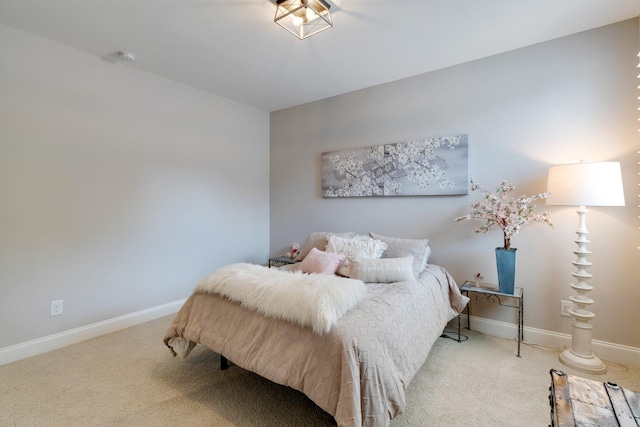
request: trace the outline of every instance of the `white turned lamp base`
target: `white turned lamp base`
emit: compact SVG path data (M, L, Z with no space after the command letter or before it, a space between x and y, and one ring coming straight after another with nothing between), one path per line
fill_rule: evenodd
M579 218L579 226L576 232L578 237L575 242L578 247L574 252L578 259L572 263L578 270L571 275L578 281L570 285L578 294L569 298L577 308L568 310L573 319L572 324L572 341L571 348L562 352L559 359L564 365L575 369L579 371L594 374L603 374L607 371L604 364L592 351L592 326L589 322L596 316L586 308L595 302L585 295L594 288L586 282L592 277L586 270L592 265L586 258L592 253L585 248L589 241L586 237L589 233L586 227L586 219L587 209L581 205L577 211Z
M570 349L567 349L562 352L559 358L562 364L578 371L598 375L606 373L606 367L602 361L594 354L590 357L581 356L575 353Z

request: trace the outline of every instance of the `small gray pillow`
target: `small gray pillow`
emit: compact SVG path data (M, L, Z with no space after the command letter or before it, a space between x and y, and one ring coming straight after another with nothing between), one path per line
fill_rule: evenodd
M423 272L426 267L431 251L428 239L410 239L390 237L378 235L374 233L369 233L370 237L381 241L387 243L387 248L381 258L394 258L410 256L414 256L413 265L414 274L416 278Z

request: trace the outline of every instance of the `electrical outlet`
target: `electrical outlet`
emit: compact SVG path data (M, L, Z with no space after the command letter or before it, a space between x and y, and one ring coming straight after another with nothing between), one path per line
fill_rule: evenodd
M54 301L51 301L50 308L50 316L55 316L62 315L63 313L63 300L58 300Z
M566 317L571 317L570 313L568 311L569 309L573 310L573 304L571 301L561 300L560 311L560 315Z

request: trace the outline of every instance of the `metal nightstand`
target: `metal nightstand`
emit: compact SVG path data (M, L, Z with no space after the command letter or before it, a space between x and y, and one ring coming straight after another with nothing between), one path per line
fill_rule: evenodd
M480 301L493 303L497 302L501 306L509 307L518 309L518 325L517 340L518 344L517 351L517 357L521 357L520 354L521 343L523 340L523 308L524 302L523 289L518 287L514 288L514 295L502 293L498 291L474 286L472 281L466 281L459 290L469 298L469 292L475 293L476 295L467 305L465 309L467 313L467 328L471 330L470 323L470 308L471 302L475 302ZM503 303L502 299L510 299L516 301L517 305L512 305Z

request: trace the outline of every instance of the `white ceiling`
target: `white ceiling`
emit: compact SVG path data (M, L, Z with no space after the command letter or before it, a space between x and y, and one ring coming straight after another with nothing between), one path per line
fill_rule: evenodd
M133 52L137 59L130 66L268 111L273 111L442 68L632 18L640 15L640 0L330 0L334 27L304 40L299 40L274 23L275 4L270 0L0 0L0 23L38 35L102 57L108 57L121 50Z

